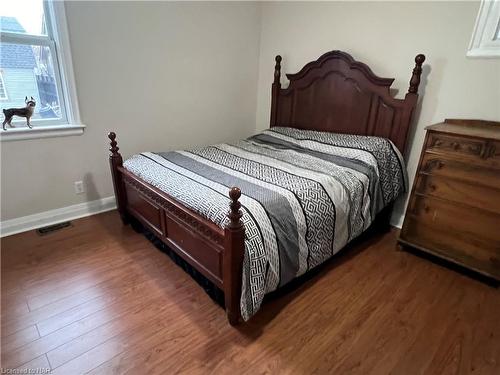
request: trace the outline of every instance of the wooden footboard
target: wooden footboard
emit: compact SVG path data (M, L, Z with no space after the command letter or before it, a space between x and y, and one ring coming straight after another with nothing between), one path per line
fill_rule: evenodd
M112 131L108 136L110 140L110 154L109 159L118 212L124 224L128 224L130 217L134 217L149 229L169 247L222 290L224 291L226 311L230 324L234 325L238 323L241 317L240 308L240 302L243 258L244 254L244 226L241 220L242 214L240 209L241 205L238 200L241 195L240 189L234 187L228 191L231 201L228 213L229 221L228 225L223 229L186 207L164 192L149 184L123 168L123 160L116 142L116 134Z

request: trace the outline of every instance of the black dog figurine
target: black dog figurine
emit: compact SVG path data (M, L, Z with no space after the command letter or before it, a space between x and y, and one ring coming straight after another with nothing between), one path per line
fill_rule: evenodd
M3 109L3 111L5 118L3 122L3 130L7 130L6 128L6 124L12 127L11 122L14 115L21 117L26 117L28 127L31 128L30 119L33 114L35 109L36 103L35 99L32 96L29 101L27 97L25 99L26 107L22 108L17 108Z

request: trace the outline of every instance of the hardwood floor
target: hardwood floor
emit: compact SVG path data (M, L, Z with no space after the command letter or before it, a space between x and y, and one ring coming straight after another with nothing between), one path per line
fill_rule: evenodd
M500 290L406 252L396 252L396 232L376 236L343 254L296 288L272 298L252 320L236 329L228 325L223 309L216 305L190 277L141 235L122 225L115 211L75 221L74 226L42 237L30 232L2 239L2 298L1 343L3 368L50 368L53 374L164 374L179 373L255 374L268 373L293 374L500 374Z

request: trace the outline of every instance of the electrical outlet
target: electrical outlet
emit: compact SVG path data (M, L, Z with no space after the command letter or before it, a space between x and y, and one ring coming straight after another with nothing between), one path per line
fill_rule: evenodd
M76 194L81 194L85 192L84 185L83 186L83 181L75 181L74 185L74 189Z

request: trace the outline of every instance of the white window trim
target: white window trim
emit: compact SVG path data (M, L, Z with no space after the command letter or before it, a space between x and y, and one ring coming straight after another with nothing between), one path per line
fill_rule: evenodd
M28 128L27 126L23 127L10 128L6 131L2 130L1 137L1 141L13 141L35 139L43 138L60 137L76 135L81 135L85 126L83 125L75 125L70 124L66 125L49 125L38 127Z
M498 30L500 17L500 0L481 0L480 6L473 33L467 53L467 57L475 57L496 58L500 57L500 39L494 39L495 36Z
M81 123L76 87L75 83L68 29L64 5L63 1L46 1L44 4L44 10L48 16L46 19L47 23L47 27L50 31L55 43L56 52L53 57L56 61L55 67L60 75L62 98L66 112L66 120L64 124L60 124L48 126L38 126L34 125L32 129L25 127L10 128L6 131L0 128L0 141L14 141L26 139L30 139L76 135L81 135L84 131L85 125ZM23 38L22 33L18 37Z
M0 93L0 101L4 101L8 100L8 96L5 84L2 73L1 69L0 71L0 81L3 89L3 93L4 95L3 97Z

